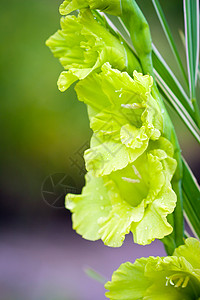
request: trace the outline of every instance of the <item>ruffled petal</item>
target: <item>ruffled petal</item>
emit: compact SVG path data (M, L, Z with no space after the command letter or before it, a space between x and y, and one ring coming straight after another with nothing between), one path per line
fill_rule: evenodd
M74 75L71 71L63 71L60 75L60 76L57 83L58 87L61 92L63 92L69 88L74 82L78 80L78 77Z
M173 255L174 255L178 257L184 256L187 260L195 269L199 269L200 272L200 243L197 239L193 238L189 238L185 240L185 244L180 246L177 248L175 250Z
M108 192L105 184L103 178L97 178L93 177L88 173L86 177L87 182L85 187L84 187L81 195L68 194L66 197L66 208L71 210L72 213L73 227L76 231L86 239L92 240L96 240L100 238L99 229L100 228L98 222L99 218L106 217L109 213L111 208L111 204L108 198Z
M101 227L99 231L102 241L103 239L104 244L113 247L117 247L121 246L125 238L125 235L129 233L132 222L136 222L142 219L144 212L144 202L140 203L137 207L133 207L120 196L119 189L111 179L108 184L109 192L108 192L112 207L108 216L100 219L99 223Z
M106 283L105 286L106 289L110 291L105 294L110 300L128 300L145 299L143 298L148 287L150 286L151 282L146 278L144 274L145 268L148 258L142 258L136 260L134 264L128 262L123 264L113 273L112 277L112 281Z
M156 238L161 239L165 236L169 235L173 230L172 226L167 222L167 215L173 212L176 204L176 195L169 185L169 187L165 186L152 203L145 209L145 213L143 219L138 223L133 223L131 230L133 234L134 238L134 242L143 245L150 244Z

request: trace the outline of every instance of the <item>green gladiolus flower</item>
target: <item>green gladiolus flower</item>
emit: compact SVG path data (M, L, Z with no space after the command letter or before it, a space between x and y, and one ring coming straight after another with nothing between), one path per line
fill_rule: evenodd
M121 1L117 0L111 0L113 1L107 0L65 0L60 6L60 12L62 15L66 15L78 9L87 8L89 7L91 9L98 9L101 11L103 11L112 15L120 15L122 10L121 9Z
M58 86L61 91L65 91L75 81L84 79L86 77L93 71L98 71L105 62L109 62L114 68L118 68L120 70L135 69L139 71L141 70L139 63L128 47L115 36L110 33L107 29L96 21L89 9L83 9L78 16L68 16L64 18L61 18L61 30L59 30L47 40L46 44L51 50L56 58L57 56L61 63L66 70L62 72L58 81Z
M185 245L178 247L172 256L168 257L150 257L137 259L134 264L128 262L121 265L118 270L113 273L112 281L106 283L105 288L109 290L105 295L111 300L132 300L136 299L167 300L189 300L193 299L197 300L200 299L200 242L194 238L189 238L185 240Z
M107 175L116 170L125 168L130 163L136 160L147 148L150 140L155 140L159 139L162 129L162 115L156 101L151 94L151 87L153 83L152 77L143 75L134 71L134 80L127 73L112 69L108 63L102 65L102 72L99 74L94 74L90 76L76 85L76 90L79 100L85 102L88 106L88 110L90 121L90 125L94 133L91 144L91 148L85 152L86 169L96 176L100 176Z
M173 229L167 221L167 215L173 212L176 204L176 195L172 190L170 182L175 171L176 166L176 162L173 158L173 147L169 141L161 137L159 140L150 142L147 150L132 163L127 165L125 168L100 177L95 177L90 171L86 176L86 186L84 187L81 195L68 194L66 197L66 207L72 211L73 228L86 239L93 240L102 239L105 245L113 247L118 247L122 245L126 234L132 232L136 243L144 245L150 243L156 238L160 239L171 233Z

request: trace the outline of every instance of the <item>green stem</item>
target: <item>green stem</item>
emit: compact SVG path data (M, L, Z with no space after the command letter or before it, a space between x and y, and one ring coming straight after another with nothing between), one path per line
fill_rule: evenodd
M172 180L172 186L177 196L177 202L176 207L174 211L174 224L175 234L176 246L178 246L184 243L183 236L184 238L184 224L183 209L183 205L182 184L183 170L181 152L177 138L173 125L172 124L171 140L173 144L175 149L174 156L177 162L177 166L176 171Z
M167 255L169 256L173 255L174 251L176 247L175 241L173 235L172 236L171 234L167 236L162 239L162 241L164 245L165 250ZM171 224L169 220L168 218L168 222Z
M165 250L168 256L169 255L173 255L173 253L176 247L175 238L174 230L170 235L166 236L162 239L163 245L164 243ZM167 219L170 225L174 228L174 218L173 214L171 214L167 216Z
M177 181L176 180L172 180L172 186L177 196L177 203L173 215L174 213L174 223L175 237L176 245L177 247L184 243L184 226L183 209L183 205L182 188L182 184L181 180Z

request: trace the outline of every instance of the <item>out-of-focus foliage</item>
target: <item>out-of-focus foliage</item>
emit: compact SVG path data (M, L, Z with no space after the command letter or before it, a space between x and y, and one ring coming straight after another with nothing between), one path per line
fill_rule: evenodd
M1 89L1 115L0 119L1 135L1 148L0 153L1 175L2 197L5 208L12 208L13 212L21 211L22 201L26 207L25 212L38 205L45 210L46 206L42 204L40 191L43 180L49 174L61 172L66 173L70 166L70 156L87 141L89 134L89 129L86 110L83 104L77 102L73 88L64 94L58 92L56 83L57 78L62 69L45 45L46 38L55 31L60 18L59 13L55 13L59 1L12 0L8 2L2 0L0 5L1 35L1 45L0 49L1 61L0 83Z

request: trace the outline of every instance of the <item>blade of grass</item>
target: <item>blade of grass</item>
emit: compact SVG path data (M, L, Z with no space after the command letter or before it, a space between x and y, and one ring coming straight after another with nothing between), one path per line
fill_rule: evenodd
M178 99L162 78L157 72L158 71L154 70L159 89L162 95L165 99L173 108L193 135L200 144L200 132L198 128L187 111L179 101Z
M199 220L200 222L200 188L197 181L188 165L184 159L182 159L183 163L183 180L182 178L183 189L184 189L186 194L189 199L194 210L196 210L198 215Z
M186 217L186 219L192 230L195 236L200 238L200 188L196 180L184 158L182 158L183 164L183 176L182 180L183 194L183 205Z
M102 284L105 284L107 281L107 279L103 276L93 269L89 267L86 267L84 270L84 271L87 275L89 277Z
M185 31L186 45L186 53L188 73L189 80L190 94L191 101L195 112L195 117L198 125L200 128L200 112L196 99L196 87L198 70L199 50L199 0L183 0L184 10Z
M183 88L176 77L163 58L157 49L154 44L152 46L153 50L152 54L154 67L159 74L179 100L188 112L193 119L194 112L190 102L190 101Z
M185 71L181 60L176 46L171 32L168 24L162 9L158 0L152 0L152 2L153 4L158 17L164 32L170 46L174 56L185 80L188 87L188 81L187 76Z
M195 212L191 206L190 202L189 202L188 198L184 192L183 193L183 203L184 213L184 217L188 224L195 237L198 239L200 239L200 222L195 213Z
M197 79L198 66L199 54L199 0L185 0L183 1L184 9L185 33L186 43L186 53L187 63L189 82L191 100L196 98L195 91L195 87Z

